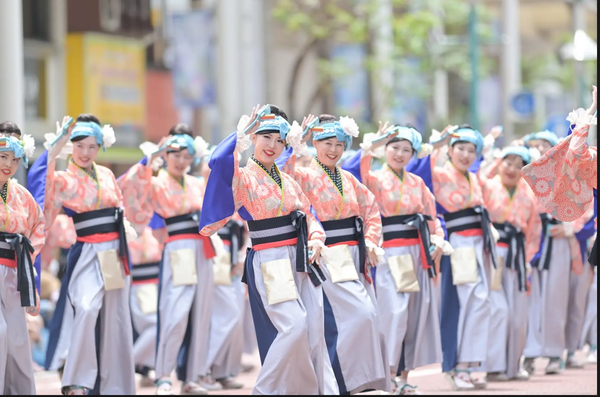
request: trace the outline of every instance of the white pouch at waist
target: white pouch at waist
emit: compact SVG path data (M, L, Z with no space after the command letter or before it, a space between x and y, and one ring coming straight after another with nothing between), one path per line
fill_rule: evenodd
M475 248L471 247L460 247L458 248L454 248L454 253L450 256L452 270L453 282L454 285L460 285L478 282L478 267Z
M122 264L116 249L111 249L109 250L96 252L99 261L104 283L104 287L106 291L120 289L124 287L124 277Z
M352 257L350 249L348 245L338 245L329 247L323 250L322 255L323 261L329 272L331 281L334 283L359 280L359 278L354 261Z
M196 285L198 281L197 279L196 262L196 255L194 250L186 248L169 252L172 273L173 285L175 286Z
M225 251L221 251L215 259L213 264L214 284L217 285L231 285L231 272L232 268L231 261L231 254Z
M290 259L288 258L267 262L261 264L261 271L266 291L268 304L271 305L288 301L296 300L298 295L293 274L292 265Z
M390 257L388 260L388 264L398 292L419 292L420 288L414 268L414 263L412 255L408 254Z
M135 286L135 293L140 309L143 314L153 314L157 312L158 298L158 285L154 283L148 283L146 284L140 284Z
M497 269L492 266L491 283L491 290L496 291L501 291L502 289L502 275L504 267L504 258L502 257L498 257L497 264Z

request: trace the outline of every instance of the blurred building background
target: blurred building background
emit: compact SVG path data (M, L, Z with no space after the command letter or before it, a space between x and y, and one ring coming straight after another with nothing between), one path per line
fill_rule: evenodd
M545 127L565 136L568 111L589 105L591 85L597 83L597 3L593 0L126 0L1 0L0 11L0 119L16 121L25 133L34 134L41 154L45 133L55 132L55 124L66 114L93 113L117 131L117 145L99 157L101 162L112 167L117 175L142 156L137 146L144 140L158 141L178 120L193 125L196 132L214 144L234 130L241 114L248 113L255 104L278 103L295 120L310 112L351 115L367 133L381 119L413 124L428 137L430 129L467 122L484 132L496 124L504 125L505 141Z

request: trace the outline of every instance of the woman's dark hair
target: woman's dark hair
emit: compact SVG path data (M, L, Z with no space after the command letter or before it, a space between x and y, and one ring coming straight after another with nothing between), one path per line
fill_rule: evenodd
M334 122L338 121L338 118L332 115L328 114L322 114L318 116L319 122L321 124Z
M76 122L92 122L98 124L100 127L101 125L101 124L98 118L92 114L82 113L77 117Z
M0 124L0 133L11 135L11 134L15 134L21 136L21 132L18 126L14 123L10 121L6 121L1 123Z
M184 123L178 123L170 129L169 134L170 135L188 135L192 137L193 137L193 133L192 130L189 125L188 125Z
M270 105L271 114L282 117L283 118L287 121L289 122L288 116L287 115L282 109L275 105L270 104L269 107Z

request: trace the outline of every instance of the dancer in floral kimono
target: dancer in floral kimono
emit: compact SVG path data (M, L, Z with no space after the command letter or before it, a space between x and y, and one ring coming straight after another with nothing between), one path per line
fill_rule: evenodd
M526 380L530 375L520 367L520 362L525 346L527 335L528 312L527 281L530 267L529 263L539 248L541 230L541 220L538 213L536 198L526 182L522 180L520 172L522 167L531 161L528 149L522 146L509 146L502 151L498 168L498 175L490 179L483 179L483 191L485 206L500 237L497 244L498 266L492 273L490 299L492 312L487 357L484 367L487 372L487 381L502 381L511 379Z
M420 152L422 141L421 134L412 127L383 125L377 134L366 134L360 150L345 164L345 168L359 178L375 196L382 216L383 228L383 245L386 260L378 265L375 280L379 310L387 343L389 363L394 386L393 393L402 395L419 394L414 386L408 384L409 371L424 366L442 362L442 353L438 306L434 292L434 284L438 283L439 264L443 253L451 254L451 248L444 238L444 232L436 215L435 201L433 195L419 176L408 172L404 168L412 158ZM372 157L385 157L385 164L381 170L371 171Z
M94 164L100 148L107 149L115 142L114 132L110 126L101 127L98 119L94 115L83 114L78 116L75 123L67 116L57 128L57 135L47 134L46 150L37 160L29 172L28 187L44 211L46 224L49 228L62 208L73 219L77 235L77 243L70 249L66 273L62 281L60 295L50 328L50 335L45 368L52 370L64 369L62 380L62 392L69 395L98 394L135 394L131 317L129 306L129 265L126 233L135 238L136 234L124 218L121 192L111 170ZM66 158L68 154L73 154L65 171L55 171L57 157Z
M182 382L181 394L205 394L206 390L197 382L200 378L206 376L208 372L206 361L208 353L213 286L213 266L214 250L209 238L198 235L198 225L204 192L204 184L197 178L187 174L189 167L198 165L208 146L201 137L193 138L191 130L186 124L178 124L171 129L168 137L164 138L158 147L147 143L141 146L148 159L133 166L124 177L122 183L126 211L137 231L148 225L154 212L164 219L168 236L164 248L159 277L157 354L155 367L157 394L166 395L172 394L171 374L176 368L178 377ZM164 156L164 168L157 169L157 160ZM152 175L156 168L157 176Z
M0 210L0 287L0 395L35 395L36 391L32 356L26 317L26 313L33 316L39 315L40 309L39 295L41 267L34 267L34 260L44 244L44 233L45 223L43 214L41 209L27 189L12 179L22 162L27 166L27 158L33 155L35 149L33 137L23 134L23 140L12 135L1 133L0 138L0 195L3 205Z
M486 387L486 381L472 379L470 368L477 367L486 361L490 330L490 307L489 293L492 269L496 267L496 254L495 233L484 205L483 196L478 177L468 170L481 155L483 147L483 138L479 132L465 125L450 134L450 125L442 133L442 138L435 145L431 154L409 164L405 169L422 177L426 184L430 184L437 203L438 213L443 215L450 243L454 250L448 261L446 256L441 260L442 289L441 331L443 356L443 370L452 387L458 390L466 390ZM448 152L449 160L442 167L436 164L440 149L449 140Z
M387 353L383 331L377 308L377 302L371 278L370 266L376 266L378 262L377 256L382 229L379 211L374 195L349 172L341 170L337 165L345 150L351 147L352 138L358 136L358 127L352 118L342 117L339 121L334 116L322 115L318 118L319 126L309 130L305 136L304 142L312 136L317 155L307 167L295 167L296 155L291 155L282 170L294 178L308 198L326 234L325 248L322 254L326 280L323 284L325 311L325 328L328 350L341 394L352 394L370 389L389 390L390 386ZM315 122L315 117L309 114L300 128L296 122L291 128L299 128L303 131ZM303 150L301 145L291 149L297 152Z
M526 364L533 371L533 358L539 356L548 356L552 358L545 372L551 374L561 372L560 358L566 346L565 335L567 320L569 285L564 281L571 278L571 271L578 275L584 274L583 264L577 259L582 257L574 234L582 229L567 222L580 221L592 202L596 207L597 185L597 149L586 144L590 126L596 124L597 96L597 88L593 87L593 104L586 110L580 109L571 113L567 119L574 125L572 134L543 154L543 156L522 170L522 174L538 198L541 207L548 212L543 238L539 262L543 270L550 270L540 282L540 286L550 292L540 305L541 319L537 319L537 328L530 325L531 342L528 334L528 347L526 351ZM596 263L596 244L595 242L588 261L593 267ZM553 268L562 269L560 274L553 276ZM563 264L570 263L570 267Z
M288 142L301 140L301 136L290 136L290 125L284 112L273 105L255 108L250 117L244 116L240 119L237 132L230 135L214 150L209 165L211 170L203 206L212 209L202 213L201 234L208 236L218 232L229 221L236 211L247 221L252 248L247 254L244 279L247 283L262 365L253 392L255 394L339 394L325 344L322 283L324 279L321 269L315 265L325 241L325 233L310 212L310 203L300 187L289 175L280 172L275 162ZM254 143L254 152L246 167L239 167L238 154L248 148Z

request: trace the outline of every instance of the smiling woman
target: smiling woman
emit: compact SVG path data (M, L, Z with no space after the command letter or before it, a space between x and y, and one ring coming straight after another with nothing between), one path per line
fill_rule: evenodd
M302 132L296 122L291 127L285 113L275 106L267 105L261 108L255 107L250 116L241 116L237 131L224 140L213 152L209 165L211 169L203 205L211 210L203 212L200 225L202 235L208 236L217 232L230 220L236 211L247 221L252 248L247 255L243 280L247 283L252 315L257 333L259 350L263 366L255 385L254 394L339 394L326 349L324 331L322 273L316 262L326 236L310 211L310 202L292 177L281 172L274 161L282 152L286 144L294 145L300 142ZM238 153L250 147L253 142L256 146L253 155L245 167L239 167ZM303 376L287 376L290 374L303 374Z
M0 208L0 333L0 351L5 356L0 363L0 389L6 394L36 394L29 339L21 337L27 334L26 312L36 317L39 313L39 281L40 267L34 268L34 261L44 244L44 217L41 209L29 192L15 181L11 179L22 160L27 165L27 154L31 154L35 148L13 136L1 135L0 140L0 195L2 204ZM14 343L17 339L23 343Z
M45 368L55 370L64 367L62 382L64 394L86 394L91 390L104 394L109 393L135 394L133 363L132 334L129 303L129 270L126 233L135 238L135 233L124 218L121 192L111 170L95 163L100 147L105 150L115 142L114 130L108 126L101 127L98 119L93 115L81 114L75 122L68 115L57 128L56 134L47 134L46 151L36 161L29 173L28 187L43 208L48 228L52 225L57 215L63 208L73 219L77 235L77 243L71 248L56 313L52 320L51 331ZM66 158L69 153L73 153L66 170L56 171L56 157Z
M210 311L213 286L213 270L211 263L215 253L209 238L198 234L199 213L203 210L202 201L204 190L204 183L188 173L191 167L198 165L207 152L208 144L200 137L193 138L191 128L184 124L176 124L160 142L158 146L148 142L141 145L147 156L143 161L133 166L118 182L123 191L126 213L140 233L148 226L155 213L164 219L169 236L164 247L163 264L160 269L159 285L157 353L155 366L157 394L172 394L170 375L177 368L178 377L183 382L182 393L201 394L207 392L197 381L199 376L208 376L207 360L210 330ZM178 360L180 348L186 352L183 360ZM159 174L153 176L155 169ZM186 333L191 336L184 339Z
M374 195L350 173L341 169L337 165L346 149L351 147L353 138L358 136L358 127L352 118L344 117L339 120L331 115L321 115L315 124L316 117L310 115L303 120L301 131L307 131L303 140L308 141L312 135L317 155L307 167L297 167L295 153L281 157L288 162L281 169L294 178L310 201L318 219L325 230L326 237L323 261L323 271L327 279L323 284L325 311L325 333L330 358L341 394L352 394L368 389L389 390L389 376L387 354L377 315L376 297L371 278L371 267L377 266L379 261L377 255L382 226L379 212ZM358 360L366 365L358 365ZM344 271L339 269L344 264Z

